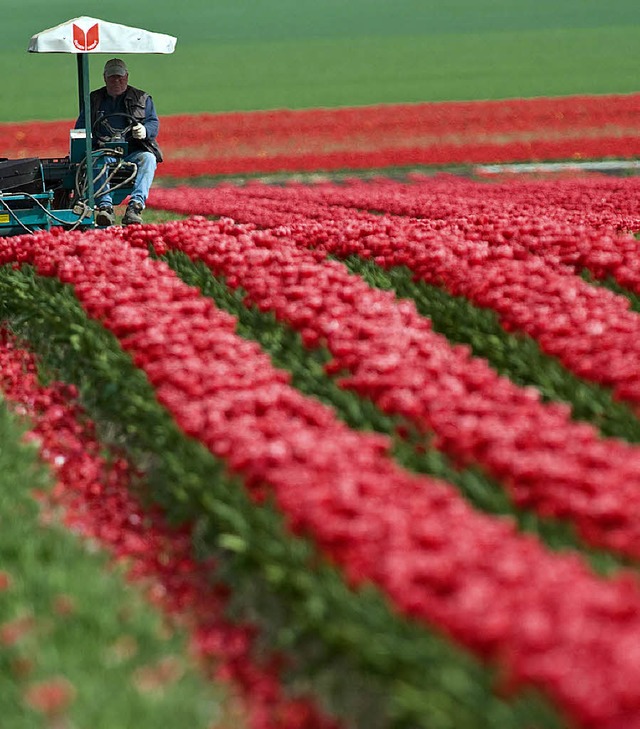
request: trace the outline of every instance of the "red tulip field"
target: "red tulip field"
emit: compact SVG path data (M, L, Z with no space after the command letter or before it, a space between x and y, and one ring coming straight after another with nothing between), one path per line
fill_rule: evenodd
M633 158L640 154L638 96L624 97L446 104L349 110L211 116L207 124L175 118L162 127L166 157L146 210L168 211L169 221L70 233L56 230L0 239L0 371L2 451L20 453L27 466L13 478L33 483L30 507L8 488L0 524L0 663L12 681L0 717L27 704L33 726L67 729L134 726L107 713L117 691L153 726L266 729L640 729L640 246L640 178L593 174L483 179L427 171L362 178L356 170L519 160ZM73 588L42 578L30 588L24 548L26 530L64 541L78 576ZM60 620L67 633L109 611L118 616L106 649L87 647L67 671L46 667ZM216 174L347 169L350 176L309 181L211 180ZM25 137L1 125L4 154L61 154L62 132L43 149L35 123ZM83 664L102 661L112 697L83 704ZM114 581L87 597L85 571ZM42 615L21 609L29 588L41 597ZM62 547L43 544L38 548L52 565ZM128 592L145 596L132 608Z
M614 95L386 105L330 109L284 110L171 116L163 118L160 141L167 160L157 168L159 177L188 178L199 175L229 175L294 171L382 168L392 166L441 165L538 160L575 160L612 157L631 158L640 155L640 94ZM58 157L68 152L70 121L0 123L0 149L6 157Z

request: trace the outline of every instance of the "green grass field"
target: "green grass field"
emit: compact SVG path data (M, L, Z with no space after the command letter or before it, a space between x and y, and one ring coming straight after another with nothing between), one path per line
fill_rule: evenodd
M628 93L640 90L640 4L635 0L453 0L324 0L189 0L182 8L172 0L142 0L136 5L124 0L113 0L109 4L88 0L80 6L72 0L20 0L3 19L4 38L0 52L0 64L4 71L0 121L73 118L77 110L75 61L66 54L27 54L26 49L31 35L81 14L174 35L178 38L175 54L168 56L128 56L131 83L151 91L161 114L280 108L363 105L383 103L579 94ZM104 55L91 61L92 87L100 84Z

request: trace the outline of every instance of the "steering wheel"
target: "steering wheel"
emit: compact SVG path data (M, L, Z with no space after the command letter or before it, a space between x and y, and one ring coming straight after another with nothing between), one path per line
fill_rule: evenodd
M124 141L126 136L139 121L131 115L124 112L112 112L98 117L92 126L91 131L92 137L96 139L99 143ZM110 120L114 117L123 117L129 122L123 129L114 128Z

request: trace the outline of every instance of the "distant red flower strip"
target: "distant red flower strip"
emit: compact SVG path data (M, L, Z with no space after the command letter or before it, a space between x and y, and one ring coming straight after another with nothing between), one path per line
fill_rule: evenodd
M256 345L234 334L234 321L196 291L180 282L167 266L128 246L117 231L82 235L49 233L0 240L0 263L31 262L38 272L72 284L86 312L115 334L153 383L158 397L188 434L198 438L240 475L256 498L271 490L291 529L311 534L325 553L341 565L352 583L373 582L385 590L402 613L436 626L485 658L499 662L511 686L529 682L549 693L580 726L596 729L640 726L640 662L629 648L640 640L640 587L634 577L625 574L609 580L594 576L577 555L552 554L533 537L518 535L513 524L474 512L452 488L435 480L406 473L387 456L388 439L354 432L338 422L331 410L293 390Z
M623 137L591 138L570 138L556 141L538 140L527 142L479 142L469 141L462 144L435 144L424 147L420 146L362 151L323 152L268 155L261 153L251 156L228 157L222 152L217 156L202 156L195 150L192 156L186 154L167 159L158 169L158 177L187 178L210 175L239 175L243 174L352 169L367 169L429 165L471 164L557 160L583 160L607 158L635 158L640 156L640 137L635 135Z
M108 465L102 456L103 446L97 438L94 427L77 403L75 387L57 383L42 387L38 382L36 361L5 332L0 335L0 389L16 412L28 416L32 423L28 438L37 443L42 457L50 466L57 480L53 493L41 495L45 509L52 505L63 507L66 525L84 536L96 539L117 559L126 558L130 577L153 582L148 594L160 607L172 614L187 616L194 652L217 675L241 688L252 726L258 729L336 729L339 724L322 715L308 699L286 699L279 681L280 658L259 665L250 656L257 633L255 625L232 625L222 617L227 598L227 588L211 581L212 564L196 563L191 554L192 542L189 526L178 531L169 527L159 511L143 509L129 489L132 469L121 455ZM48 700L49 694L33 692L33 703Z
M578 158L631 157L640 155L639 126L640 94L479 101L376 105L350 108L260 111L166 116L161 119L160 141L167 159L158 169L158 175L189 177L197 175L414 165ZM68 153L71 122L38 122L0 125L0 148L7 157L59 157Z

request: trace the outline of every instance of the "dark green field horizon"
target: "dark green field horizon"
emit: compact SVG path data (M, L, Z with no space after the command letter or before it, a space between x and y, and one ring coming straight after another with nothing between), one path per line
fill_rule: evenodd
M123 0L113 0L105 11L104 4L89 0L79 9L75 1L22 0L5 19L5 37L0 56L5 72L0 121L74 118L77 108L75 60L66 54L29 54L25 51L32 34L82 14L176 36L178 40L174 55L124 55L130 67L130 83L152 92L160 114L349 106L394 103L640 92L640 4L635 0L614 0L606 5L599 0L451 0L447 4L426 0L325 0L321 3L299 0L191 0L183 9L168 0L145 1L134 7ZM104 54L90 59L92 87L100 85Z

